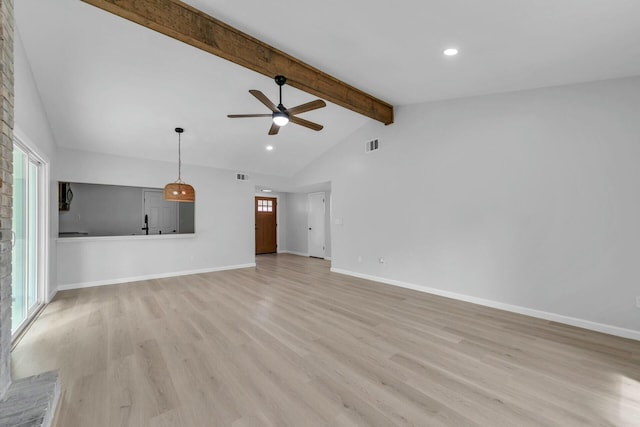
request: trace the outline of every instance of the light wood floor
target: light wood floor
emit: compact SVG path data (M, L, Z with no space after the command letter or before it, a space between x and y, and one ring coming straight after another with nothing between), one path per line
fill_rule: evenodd
M258 256L258 268L197 275L62 292L58 294L15 349L12 356L14 378L59 369L64 390L56 426L335 426L368 425L472 426L556 426L640 426L640 343L332 273L326 261L286 255Z

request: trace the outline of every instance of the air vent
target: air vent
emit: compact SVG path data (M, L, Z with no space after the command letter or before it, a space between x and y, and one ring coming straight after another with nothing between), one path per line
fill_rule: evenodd
M249 175L242 173L237 173L236 175L236 179L239 181L244 181L249 180Z
M367 141L366 144L366 150L364 151L369 152L374 151L379 149L380 146L379 141L378 139L372 139L374 140Z

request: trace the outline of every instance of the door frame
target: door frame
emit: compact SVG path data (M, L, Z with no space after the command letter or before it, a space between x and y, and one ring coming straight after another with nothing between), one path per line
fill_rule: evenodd
M324 240L322 257L315 257L318 258L325 259L326 253L326 192L320 190L320 192L307 193L307 229L307 253L311 258L310 241L310 236L308 232L311 227L310 221L311 207L311 196L323 195L324 204L323 202L324 208L322 213L324 218L323 225L323 242Z
M39 163L38 190L37 202L39 209L37 217L37 295L36 302L33 308L27 308L27 316L12 334L12 342L21 335L45 304L49 303L55 295L56 289L52 289L49 275L50 269L50 255L49 251L50 241L50 227L51 209L55 208L57 214L58 205L50 203L51 186L50 177L50 161L25 134L15 127L13 134L13 143L30 157ZM55 185L57 192L57 181Z
M254 255L256 255L255 236L255 227L256 205L256 198L269 198L276 199L276 254L281 252L281 248L280 241L281 243L280 226L280 197L279 193L261 193L255 192L253 199L253 216L254 226L253 251Z

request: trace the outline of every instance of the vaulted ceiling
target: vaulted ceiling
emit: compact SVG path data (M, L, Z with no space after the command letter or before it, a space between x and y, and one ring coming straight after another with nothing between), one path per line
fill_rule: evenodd
M311 2L284 0L276 3L259 0L191 0L187 3L331 75L396 106L469 96L636 75L640 74L640 2L629 0L487 0L479 3L460 0L373 2L364 0ZM329 102L327 108L300 116L326 125L323 131L315 132L296 126L287 126L276 136L268 136L269 119L227 119L229 113L263 113L265 109L247 90L258 89L275 101L278 89L271 79L76 0L20 0L15 2L17 26L57 143L63 147L175 162L177 140L172 128L184 126L183 162L250 172L290 176L370 120ZM316 98L291 87L284 87L284 103L291 107ZM451 58L441 55L444 48L459 47L460 55ZM265 151L266 144L274 146L274 151Z

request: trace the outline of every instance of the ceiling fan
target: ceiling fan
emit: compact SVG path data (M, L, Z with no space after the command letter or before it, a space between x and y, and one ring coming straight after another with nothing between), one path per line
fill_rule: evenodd
M319 99L287 109L282 105L282 87L286 82L286 78L281 75L275 76L275 82L279 87L280 101L277 106L273 103L261 92L257 90L249 90L249 92L273 112L270 114L255 114L229 115L226 117L234 118L271 117L273 122L268 133L270 135L276 135L281 127L290 122L303 126L316 131L323 129L322 125L297 117L296 114L300 114L306 112L325 107L326 103Z

